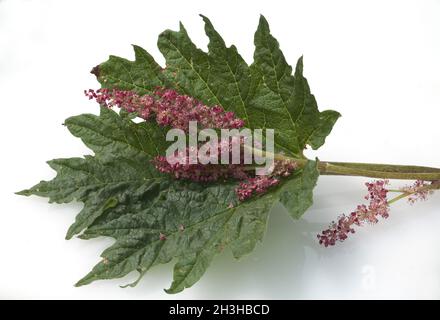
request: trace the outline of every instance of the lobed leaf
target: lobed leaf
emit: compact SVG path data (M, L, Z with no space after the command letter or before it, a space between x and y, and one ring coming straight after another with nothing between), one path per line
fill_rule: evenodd
M312 193L319 174L316 161L308 161L305 167L297 171L271 192L240 202L236 198L234 181L228 181L205 184L174 180L158 172L151 163L152 158L166 151L165 130L152 122L134 123L129 115L102 108L100 115L85 114L69 118L64 122L71 133L82 140L95 154L83 158L55 159L48 163L58 174L52 181L42 181L31 189L20 191L20 195L36 195L49 198L49 202L66 203L79 200L84 206L66 235L68 239L76 235L83 239L105 236L114 238L116 242L102 253L102 260L77 285L85 285L97 280L123 277L133 271L139 272L139 279L130 285L134 286L151 267L175 260L173 281L167 293L175 293L192 286L205 272L215 255L228 248L237 259L251 252L264 235L270 208L280 200L294 218L299 218L312 204ZM303 75L302 58L298 61L294 75L270 30L266 20L262 16L255 37L254 63L249 66L239 54L234 46L227 46L208 18L202 16L209 41L207 52L197 49L181 23L179 31L166 30L159 36L158 47L166 59L167 67L163 70L144 49L134 45L135 61L112 56L107 61L94 68L93 72L103 87L133 90L141 94L151 93L157 85L173 88L198 99L208 105L219 105L243 118L249 128L274 128L277 150L296 157L303 157L302 152L307 143L316 150L323 144L339 115L336 111L319 111L315 100Z

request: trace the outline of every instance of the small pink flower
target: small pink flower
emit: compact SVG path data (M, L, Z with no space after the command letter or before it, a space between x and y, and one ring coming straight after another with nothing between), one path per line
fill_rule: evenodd
M258 177L248 179L240 183L236 189L236 193L240 201L243 201L251 197L252 195L265 193L269 188L278 184L279 183L279 179L269 176L256 176Z
M421 180L416 180L413 185L401 188L401 191L407 193L408 193L412 194L408 196L408 203L413 204L418 201L425 201L429 195L433 194L433 190L430 190L426 188L426 187L430 185L429 183Z

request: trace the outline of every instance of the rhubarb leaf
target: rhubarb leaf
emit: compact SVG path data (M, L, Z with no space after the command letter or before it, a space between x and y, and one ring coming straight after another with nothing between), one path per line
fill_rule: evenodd
M217 253L229 248L237 259L251 252L264 235L270 208L280 200L293 218L299 218L312 204L313 190L318 177L317 161L310 161L268 192L242 202L238 201L235 193L236 181L222 181L206 184L175 180L158 172L151 163L153 157L165 153L168 143L165 139L165 130L151 121L135 123L130 115L123 112L119 114L107 108L101 108L100 116L85 114L67 119L65 124L72 134L81 139L95 154L81 158L57 159L47 162L58 174L50 181L43 181L28 190L23 190L18 194L48 197L50 202L64 203L79 201L85 205L66 234L68 239L76 235L83 239L105 236L114 238L116 242L102 253L102 260L76 285L84 285L97 280L123 277L133 271L139 272L139 278L133 285L153 266L175 260L174 279L167 293L175 293L191 286L200 279ZM266 20L262 16L254 39L255 45L254 62L249 66L233 46L228 47L208 18L204 17L206 35L209 39L208 52L201 51L191 40L182 24L179 31L166 30L159 37L158 46L166 60L167 68L160 67L144 49L134 45L135 60L131 61L113 56L92 70L103 87L135 91L140 94L149 94L158 86L172 88L196 98L208 105L221 105L224 109L233 111L252 129L275 128L275 144L278 151L301 158L306 144L316 149L322 145L340 114L334 111L319 111L315 100L303 75L302 57L298 62L293 76L275 38L271 35Z

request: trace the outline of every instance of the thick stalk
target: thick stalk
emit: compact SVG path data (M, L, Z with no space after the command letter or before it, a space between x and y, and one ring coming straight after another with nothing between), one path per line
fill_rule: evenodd
M367 177L385 179L421 180L428 181L433 181L440 180L440 169L436 168L418 166L396 165L362 163L326 162L328 161L319 161L318 166L321 174L326 175L362 176Z
M422 180L427 181L436 181L440 180L440 169L436 168L420 166L400 165L383 164L361 163L342 162L318 161L318 167L320 174L325 175L361 176L366 177L382 179ZM307 163L308 159L302 158L296 158L277 153L271 153L252 148L248 148L254 151L260 152L264 156L272 157L276 160L284 160L295 161L300 168Z

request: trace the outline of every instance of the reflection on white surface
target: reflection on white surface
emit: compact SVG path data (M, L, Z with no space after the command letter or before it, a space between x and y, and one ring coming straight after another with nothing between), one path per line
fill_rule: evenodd
M403 202L393 205L389 219L361 228L345 242L331 248L321 248L315 236L340 214L350 212L362 199L365 192L363 178L321 177L315 192L315 204L300 221L292 221L280 205L272 211L264 242L249 256L236 262L227 251L216 258L201 281L181 294L170 296L162 292L171 282L172 264L153 268L135 289L119 289L118 285L127 283L136 275L79 288L72 287L98 260L99 254L112 241L105 239L64 241L65 232L80 207L76 205L48 205L44 199L16 197L13 193L42 179L50 179L54 173L43 163L50 158L76 156L90 152L60 125L67 116L84 112L96 112L96 106L83 98L82 89L98 86L88 70L111 54L132 58L130 43L143 45L162 63L162 59L155 45L157 35L166 28L177 28L177 21L182 20L196 43L203 47L207 43L198 13L203 13L210 17L228 44L235 43L247 61L251 61L253 33L260 13L264 13L288 60L293 64L299 55L305 54L305 71L321 109L333 108L343 114L323 149L306 155L327 160L397 163L440 167L438 120L440 116L440 47L439 26L440 3L436 1L323 1L281 1L279 7L272 1L234 2L235 12L224 2L213 4L206 1L177 1L164 3L99 1L45 1L3 0L0 4L0 87L3 122L0 129L2 139L1 180L0 247L4 263L0 264L0 298L126 298L137 299L240 298L297 299L319 298L440 298L440 194L435 194L429 201L411 206Z

